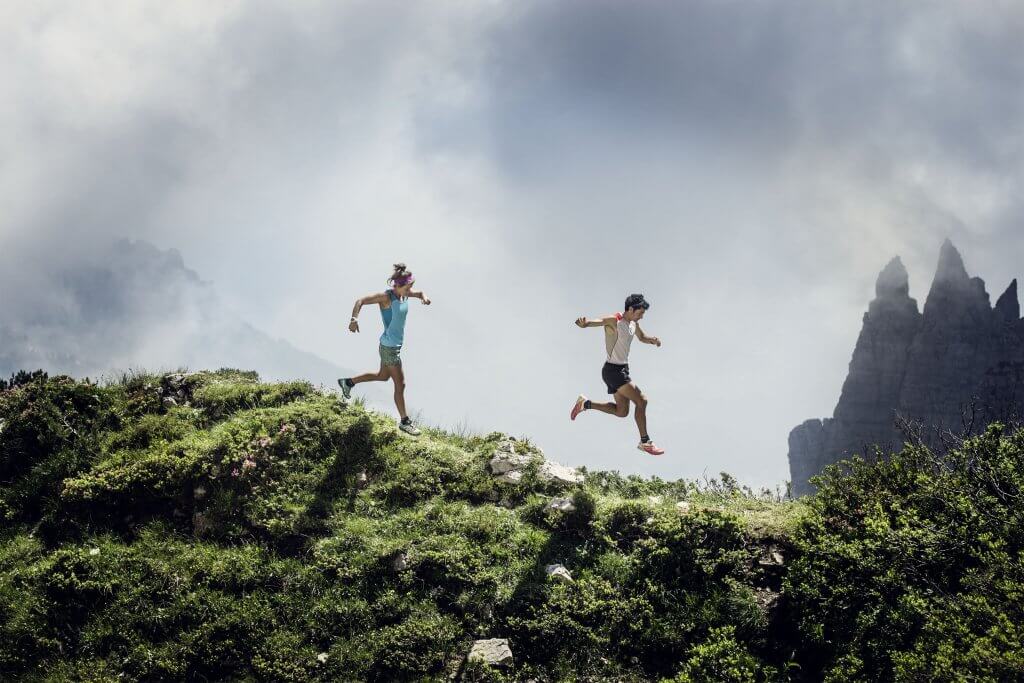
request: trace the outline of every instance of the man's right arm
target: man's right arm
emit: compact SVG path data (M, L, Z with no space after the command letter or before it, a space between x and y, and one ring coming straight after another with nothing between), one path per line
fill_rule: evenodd
M615 320L615 316L604 316L597 318L592 318L582 317L577 319L576 325L582 328L591 327L597 327L608 326Z

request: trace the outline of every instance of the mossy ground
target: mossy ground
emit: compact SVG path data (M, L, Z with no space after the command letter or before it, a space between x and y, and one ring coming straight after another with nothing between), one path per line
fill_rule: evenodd
M848 619L829 591L843 576L829 535L849 522L818 502L794 502L744 490L728 477L700 485L595 472L570 489L528 477L515 487L497 484L486 463L505 435L455 435L431 429L415 440L400 433L391 420L304 383L263 384L251 373L226 371L162 376L135 374L104 386L65 378L25 377L0 393L0 678L32 680L440 680L456 674L468 679L749 681L814 680L843 671L869 681L863 662L831 638L832 622ZM463 661L473 639L508 638L516 660L513 671L494 672ZM575 579L567 585L550 581L543 568L552 562L566 565ZM925 652L887 661L919 673ZM547 507L553 495L572 497L576 510L564 512Z

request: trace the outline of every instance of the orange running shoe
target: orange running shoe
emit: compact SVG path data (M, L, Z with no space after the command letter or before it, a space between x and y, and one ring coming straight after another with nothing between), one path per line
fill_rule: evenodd
M570 415L570 419L574 421L579 414L583 412L585 403L587 399L584 395L580 394L572 410Z
M657 446L653 442L649 441L645 443L642 442L638 445L638 449L647 453L651 455L658 456L662 455L666 452Z

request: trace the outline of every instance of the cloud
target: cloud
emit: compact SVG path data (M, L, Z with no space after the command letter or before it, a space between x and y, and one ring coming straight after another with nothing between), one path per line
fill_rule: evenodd
M354 298L381 288L393 261L408 261L436 305L412 311L407 357L411 403L432 420L528 433L566 462L672 476L728 470L755 484L785 478L785 435L804 415L825 413L834 404L877 271L897 252L908 266L914 295L923 298L942 238L953 237L973 270L1000 284L1019 274L1013 254L1020 243L1024 78L1019 40L1024 13L1017 5L767 2L622 3L598 0L586 2L177 3L38 3L0 8L0 124L0 241L2 317L19 319L65 295L47 280L58 262L71 266L106 239L127 235L178 250L239 318L348 367L374 364L374 332L348 336L341 332ZM570 327L575 316L610 311L631 291L645 291L654 303L647 325L667 341L659 351L636 350L634 375L652 398L652 433L671 453L658 462L631 457L632 424L596 418L569 426L563 414L580 388L599 395L600 340Z

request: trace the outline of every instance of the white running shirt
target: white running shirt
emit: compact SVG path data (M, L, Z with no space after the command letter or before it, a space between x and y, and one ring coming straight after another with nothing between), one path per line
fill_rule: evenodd
M621 313L617 313L614 331L605 326L606 336L607 362L618 365L628 365L628 357L631 344L636 332L636 323L625 320Z

